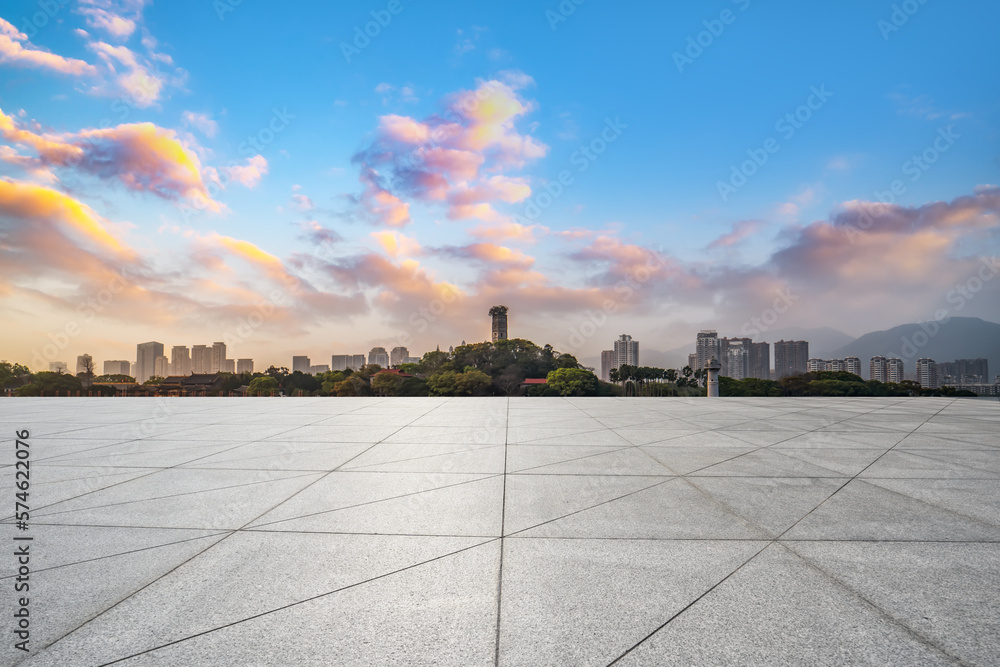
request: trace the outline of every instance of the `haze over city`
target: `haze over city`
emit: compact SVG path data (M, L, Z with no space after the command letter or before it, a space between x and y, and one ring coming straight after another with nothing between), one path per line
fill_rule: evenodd
M836 15L821 7L734 1L713 8L645 6L609 12L590 2L566 8L518 2L492 7L390 3L374 7L311 2L281 9L234 2L169 3L98 0L64 4L20 1L5 3L0 24L0 249L3 358L28 363L46 342L65 333L69 341L51 361L89 353L98 359L133 359L137 341L190 345L228 339L231 356L286 366L294 354L325 358L403 344L416 353L489 338L488 308L499 302L511 307L511 335L553 345L594 366L611 341L626 331L651 351L690 345L699 329L771 341L769 330L832 327L851 336L946 316L998 318L997 267L1000 158L996 80L998 6L978 2L975 22L945 3L917 4L910 14L863 1L840 3Z

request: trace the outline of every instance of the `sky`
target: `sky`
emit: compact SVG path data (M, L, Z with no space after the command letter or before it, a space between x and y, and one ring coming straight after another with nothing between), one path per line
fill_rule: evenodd
M39 369L89 352L97 360L135 358L135 344L155 339L166 347L227 342L229 357L288 367L294 354L327 364L330 356L405 345L412 355L490 337L490 306L509 306L510 335L553 346L592 364L625 332L650 351L690 345L701 328L763 340L786 327L832 327L854 336L903 324L961 315L1000 320L1000 102L1000 4L975 0L817 3L720 0L703 3L610 3L593 0L491 3L390 1L276 4L225 0L6 0L0 10L0 356Z

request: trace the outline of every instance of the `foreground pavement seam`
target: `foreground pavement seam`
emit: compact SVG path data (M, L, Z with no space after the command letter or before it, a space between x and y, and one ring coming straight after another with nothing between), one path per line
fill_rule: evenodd
M772 545L780 541L782 537L832 498L858 476L880 459L876 459L853 477L845 482L826 498L780 534L772 539L760 550L754 554L743 563L714 585L646 636L608 664L609 667L617 663L668 625L748 564ZM938 414L954 402L953 401L934 414ZM862 414L869 414L885 408L884 407ZM896 446L895 444L883 453L879 458ZM913 429L919 428L922 423Z
M133 591L113 604L103 609L80 624L71 630L65 633L45 646L36 656L43 653L56 644L79 630L97 618L118 606L138 593L154 584L165 577L168 576L187 563L197 558L227 539L241 529L236 529L229 532L221 538L201 551L186 559L169 570L146 584ZM251 523L265 514L273 510L305 489L326 477L325 474L313 482L297 492L286 498L264 512L255 517L241 528L244 528ZM429 410L426 414L444 405L447 401ZM355 410L360 410L370 406L362 406ZM401 425L400 429L406 427ZM374 443L373 447L379 443ZM381 403L377 402L374 405Z
M494 666L498 667L500 659L501 621L502 607L503 571L503 561L505 541L505 522L506 500L508 439L510 419L510 398L507 396L507 403L504 452L504 468L500 526L500 549L497 584L496 626L495 639Z

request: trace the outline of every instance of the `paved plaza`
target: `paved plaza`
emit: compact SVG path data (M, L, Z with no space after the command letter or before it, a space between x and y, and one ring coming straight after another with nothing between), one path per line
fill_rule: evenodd
M0 399L3 547L0 551L0 665L324 665L549 666L547 665L1000 665L1000 402L974 399L912 398L629 399L597 398L132 398L28 399ZM30 654L15 649L17 559L14 545L30 544ZM26 531L15 527L15 431L30 431L30 520Z

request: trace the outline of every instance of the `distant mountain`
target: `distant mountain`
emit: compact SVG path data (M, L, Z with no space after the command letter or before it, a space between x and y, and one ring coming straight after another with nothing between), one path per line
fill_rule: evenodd
M931 358L938 362L949 362L958 359L987 358L991 379L1000 373L1000 324L969 317L953 317L942 324L930 323L901 325L888 330L869 333L837 349L825 358L842 358L846 356L858 356L862 363L863 377L868 378L870 358L874 356L898 357L904 360L906 374L914 373L916 360L920 358ZM815 356L810 348L810 356Z
M781 340L809 341L809 357L826 359L837 358L835 351L851 343L855 338L841 331L828 327L813 328L789 327L782 329L771 330L754 337L755 342L765 341L771 343ZM773 362L773 345L772 346L772 364Z

